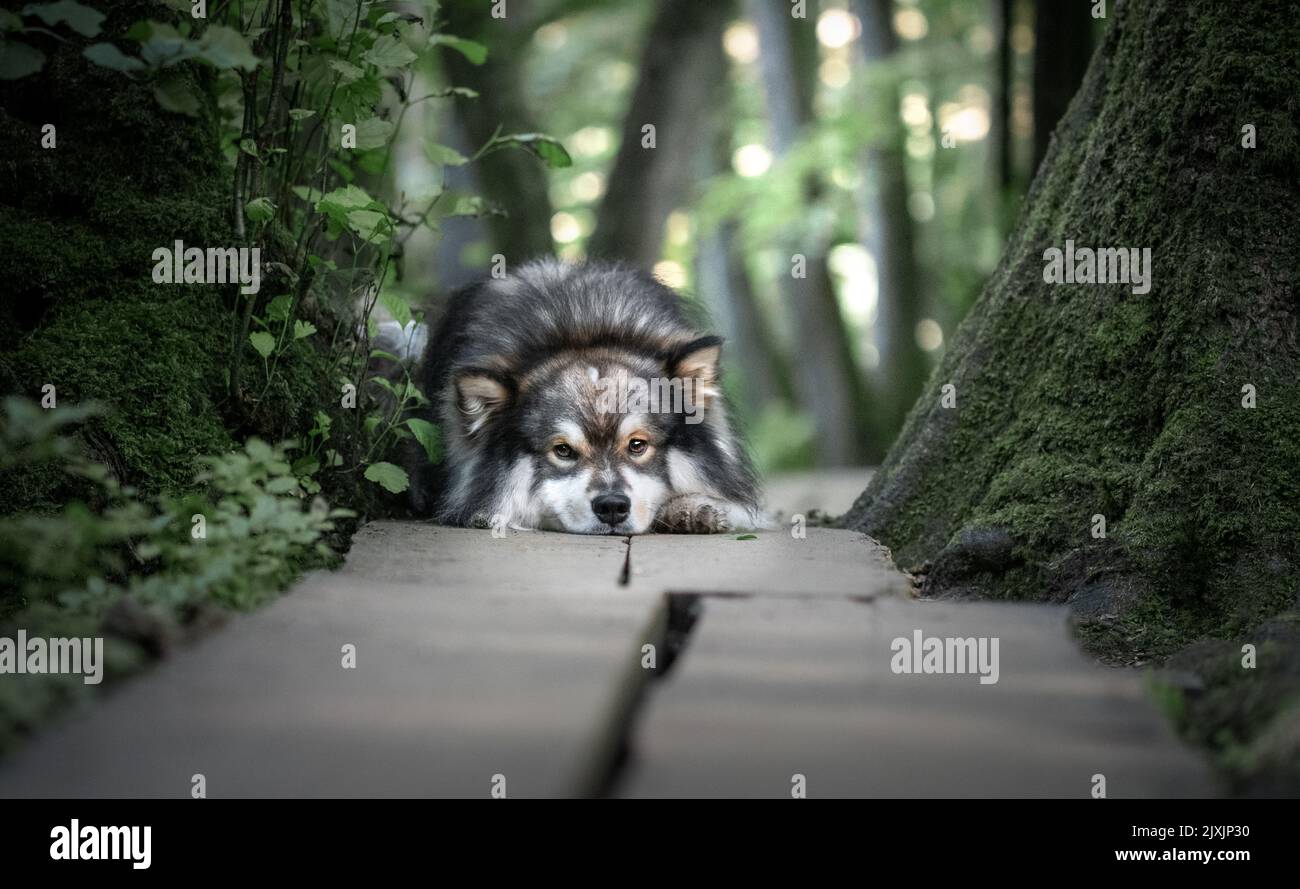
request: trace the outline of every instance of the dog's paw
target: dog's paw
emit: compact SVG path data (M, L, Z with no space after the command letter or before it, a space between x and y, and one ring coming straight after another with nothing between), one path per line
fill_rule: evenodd
M654 530L669 533L689 533L696 534L723 533L733 529L730 505L721 501L697 495L684 495L673 498L662 506L656 516Z

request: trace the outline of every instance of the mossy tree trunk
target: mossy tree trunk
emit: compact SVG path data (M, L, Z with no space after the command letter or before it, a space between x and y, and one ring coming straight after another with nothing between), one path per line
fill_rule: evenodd
M1102 638L1157 653L1199 633L1232 633L1295 604L1300 578L1300 355L1295 287L1300 268L1300 55L1300 21L1286 4L1261 0L1225 4L1201 0L1120 1L1083 84L1060 125L997 271L955 336L882 467L845 520L891 546L901 567L930 565L926 585L935 594L971 593L1071 601L1076 613L1122 631ZM1137 295L1129 285L1045 284L1044 251L1071 238L1077 246L1152 248L1151 292ZM1245 126L1255 129L1256 147L1243 147Z

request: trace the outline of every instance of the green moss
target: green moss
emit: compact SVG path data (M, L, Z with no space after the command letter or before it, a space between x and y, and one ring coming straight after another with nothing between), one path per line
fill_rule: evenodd
M85 62L77 45L57 47L42 74L0 86L0 124L7 134L3 178L22 187L4 189L0 199L0 274L11 288L0 318L0 387L38 399L45 384L55 385L60 405L97 400L109 411L85 430L85 448L145 494L185 491L192 486L200 455L227 452L235 440L254 433L270 440L302 436L333 385L327 349L319 342L295 343L252 416L232 405L226 389L242 307L233 287L154 284L152 251L180 239L190 246L238 245L229 217L232 171L220 153L213 104L195 119L162 111L145 83ZM0 499L7 510L50 509L79 493L60 472L36 470L0 480ZM120 33L137 19L172 15L158 3L118 3L105 24L105 34ZM241 343L248 387L262 385L258 357ZM56 124L57 147L40 147L42 123ZM188 65L181 69L201 87L206 72ZM273 295L265 275L260 301Z
M1176 655L1151 676L1158 696L1176 728L1189 741L1208 749L1237 794L1300 792L1300 614L1289 612L1256 627L1232 641L1204 639ZM1255 649L1248 655L1247 644Z

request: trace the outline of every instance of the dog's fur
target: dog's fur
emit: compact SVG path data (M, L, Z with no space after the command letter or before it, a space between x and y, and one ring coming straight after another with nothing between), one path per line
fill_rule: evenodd
M416 380L430 401L426 417L442 427L445 457L439 466L418 457L412 461L412 508L450 524L483 527L491 525L591 533L635 534L653 530L700 533L751 529L764 525L756 478L745 449L728 419L718 362L722 340L691 328L677 294L650 276L621 265L540 260L526 264L507 277L478 283L453 295L426 348ZM698 395L700 413L693 418L662 405L646 411L611 412L600 391L611 379L689 379Z

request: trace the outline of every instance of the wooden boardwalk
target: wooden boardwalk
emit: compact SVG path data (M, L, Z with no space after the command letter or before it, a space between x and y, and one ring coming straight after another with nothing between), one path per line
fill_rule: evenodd
M1144 694L1140 675L1094 666L1068 636L1064 609L1043 606L919 602L878 544L854 532L813 528L800 540L787 531L703 537L595 538L533 532L492 533L395 521L363 527L342 570L310 574L278 602L231 624L56 726L0 766L0 796L187 797L193 775L203 774L209 797L452 796L633 796L789 796L802 785L809 796L1089 796L1100 774L1109 796L1199 796L1214 792L1202 762L1176 742ZM983 685L975 674L900 674L892 670L894 639L925 636L998 638L998 682ZM346 645L355 646L355 669L342 666Z

